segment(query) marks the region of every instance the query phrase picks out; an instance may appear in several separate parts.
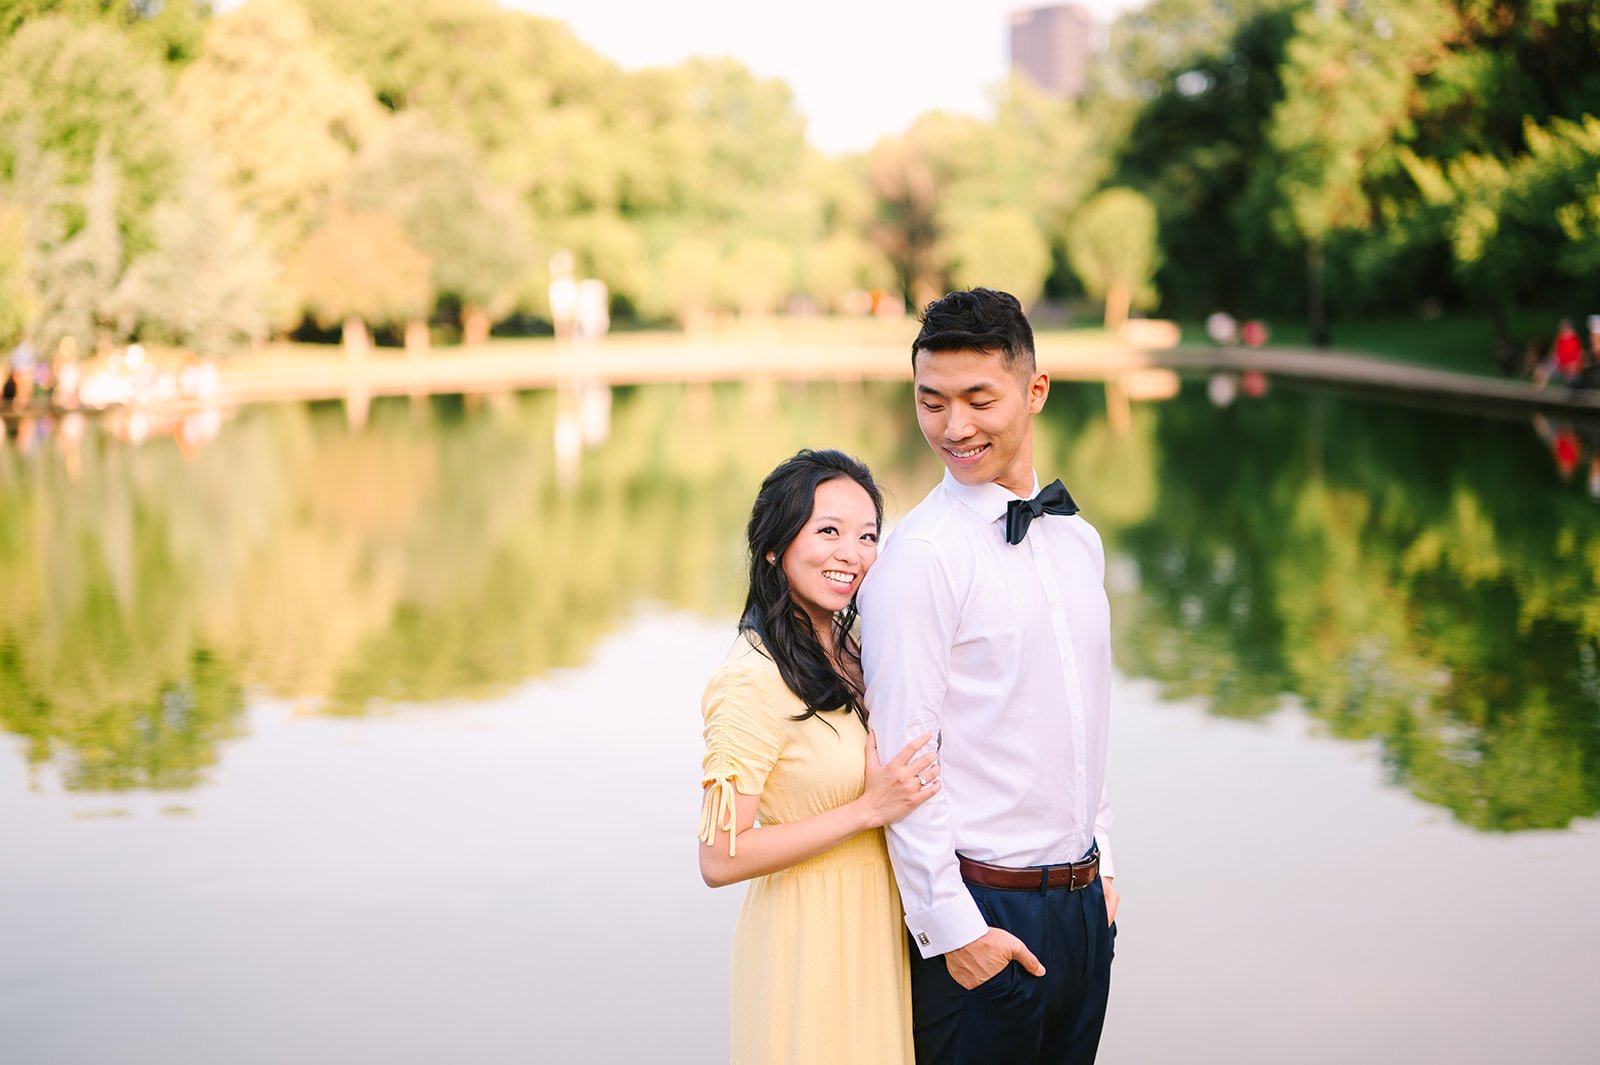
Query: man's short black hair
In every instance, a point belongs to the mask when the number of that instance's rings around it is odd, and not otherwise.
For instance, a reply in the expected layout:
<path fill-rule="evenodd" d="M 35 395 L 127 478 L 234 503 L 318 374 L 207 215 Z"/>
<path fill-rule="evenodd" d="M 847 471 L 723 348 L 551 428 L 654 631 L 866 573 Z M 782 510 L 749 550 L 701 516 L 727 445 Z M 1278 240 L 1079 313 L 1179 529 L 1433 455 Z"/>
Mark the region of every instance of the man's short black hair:
<path fill-rule="evenodd" d="M 1014 372 L 1034 373 L 1036 365 L 1033 334 L 1019 301 L 1009 293 L 979 287 L 966 291 L 953 292 L 928 304 L 920 318 L 922 327 L 912 345 L 913 370 L 919 351 L 939 352 L 968 350 L 999 352 L 1005 367 Z"/>

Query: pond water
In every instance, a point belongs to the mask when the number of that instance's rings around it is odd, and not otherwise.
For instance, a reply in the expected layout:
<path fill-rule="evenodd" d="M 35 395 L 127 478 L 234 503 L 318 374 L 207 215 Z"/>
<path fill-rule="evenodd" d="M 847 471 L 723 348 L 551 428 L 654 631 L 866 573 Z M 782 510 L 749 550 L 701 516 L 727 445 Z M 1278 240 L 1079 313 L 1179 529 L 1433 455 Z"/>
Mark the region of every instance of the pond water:
<path fill-rule="evenodd" d="M 726 1057 L 728 944 L 741 890 L 708 891 L 695 871 L 700 688 L 728 645 L 740 599 L 741 529 L 760 476 L 800 445 L 841 446 L 868 460 L 888 488 L 891 520 L 914 504 L 941 473 L 916 431 L 903 384 L 754 384 L 265 406 L 156 433 L 124 421 L 12 426 L 0 458 L 0 1060 L 27 1065 L 327 1061 L 708 1061 Z M 1550 425 L 1425 411 L 1283 388 L 1218 409 L 1193 380 L 1170 402 L 1138 406 L 1113 430 L 1099 386 L 1056 386 L 1037 434 L 1040 474 L 1062 476 L 1107 541 L 1117 668 L 1112 767 L 1124 909 L 1103 1062 L 1588 1061 L 1600 960 L 1600 513 Z"/>

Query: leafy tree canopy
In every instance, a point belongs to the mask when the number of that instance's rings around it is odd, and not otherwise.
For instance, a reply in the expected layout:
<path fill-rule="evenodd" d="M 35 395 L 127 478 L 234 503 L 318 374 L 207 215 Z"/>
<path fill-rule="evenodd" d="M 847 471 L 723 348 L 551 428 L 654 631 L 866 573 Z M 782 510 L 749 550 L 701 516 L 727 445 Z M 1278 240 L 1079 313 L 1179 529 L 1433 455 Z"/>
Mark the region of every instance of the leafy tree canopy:
<path fill-rule="evenodd" d="M 262 237 L 277 254 L 285 254 L 309 233 L 358 148 L 378 132 L 384 116 L 362 81 L 340 70 L 313 35 L 311 23 L 293 0 L 253 0 L 211 24 L 202 56 L 180 77 L 173 94 L 173 105 L 190 136 L 214 154 L 227 189 L 258 218 Z"/>
<path fill-rule="evenodd" d="M 492 185 L 477 154 L 467 144 L 437 128 L 419 112 L 399 115 L 353 161 L 342 179 L 340 198 L 354 209 L 383 211 L 400 222 L 411 242 L 431 259 L 434 291 L 459 302 L 505 310 L 529 256 L 523 216 L 511 194 Z"/>
<path fill-rule="evenodd" d="M 147 247 L 147 214 L 164 195 L 181 170 L 165 100 L 166 88 L 161 71 L 118 30 L 100 23 L 78 24 L 61 14 L 29 21 L 0 51 L 0 172 L 15 176 L 19 136 L 32 137 L 38 148 L 59 160 L 59 180 L 68 186 L 86 186 L 98 148 L 104 143 L 121 182 L 115 216 L 132 249 Z M 68 209 L 67 233 L 73 233 L 83 222 L 82 209 Z"/>
<path fill-rule="evenodd" d="M 296 251 L 288 264 L 288 277 L 302 304 L 325 328 L 356 318 L 368 324 L 397 324 L 425 317 L 435 297 L 430 284 L 431 261 L 412 244 L 398 220 L 379 212 L 353 212 L 337 206 L 323 225 Z"/>

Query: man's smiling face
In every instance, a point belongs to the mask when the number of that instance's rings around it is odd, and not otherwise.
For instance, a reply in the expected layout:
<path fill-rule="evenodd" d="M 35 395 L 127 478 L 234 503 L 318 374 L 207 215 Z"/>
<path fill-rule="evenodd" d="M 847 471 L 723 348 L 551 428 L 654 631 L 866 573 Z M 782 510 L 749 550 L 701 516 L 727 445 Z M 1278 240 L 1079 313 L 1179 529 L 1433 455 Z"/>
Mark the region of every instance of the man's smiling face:
<path fill-rule="evenodd" d="M 918 351 L 915 362 L 914 385 L 919 425 L 925 438 L 958 482 L 972 486 L 996 481 L 1021 497 L 1031 494 L 1033 479 L 1032 416 L 1041 410 L 1048 393 L 1048 376 L 1006 367 L 1003 354 L 966 349 L 954 351 Z"/>

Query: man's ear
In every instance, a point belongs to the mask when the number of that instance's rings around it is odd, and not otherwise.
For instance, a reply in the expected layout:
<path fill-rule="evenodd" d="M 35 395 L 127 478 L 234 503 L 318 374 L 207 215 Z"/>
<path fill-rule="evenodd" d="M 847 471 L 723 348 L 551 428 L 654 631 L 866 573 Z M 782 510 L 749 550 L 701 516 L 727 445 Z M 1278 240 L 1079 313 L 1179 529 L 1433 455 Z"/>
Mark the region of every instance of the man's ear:
<path fill-rule="evenodd" d="M 1036 372 L 1028 383 L 1026 394 L 1030 414 L 1037 414 L 1041 412 L 1048 396 L 1050 383 L 1048 375 L 1043 372 Z"/>

